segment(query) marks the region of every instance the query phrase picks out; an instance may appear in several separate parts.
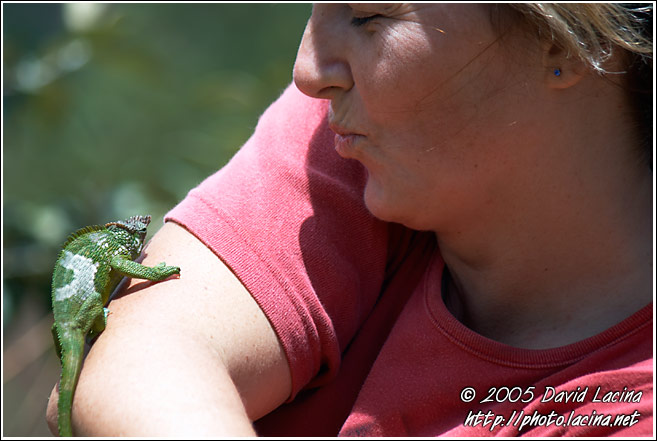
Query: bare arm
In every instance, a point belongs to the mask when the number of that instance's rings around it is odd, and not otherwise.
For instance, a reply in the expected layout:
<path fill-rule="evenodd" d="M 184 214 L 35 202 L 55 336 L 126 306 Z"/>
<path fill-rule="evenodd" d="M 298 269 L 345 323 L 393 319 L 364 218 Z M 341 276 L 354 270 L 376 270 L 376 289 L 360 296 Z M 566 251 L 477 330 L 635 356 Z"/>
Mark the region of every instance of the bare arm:
<path fill-rule="evenodd" d="M 122 291 L 128 294 L 111 301 L 107 328 L 94 345 L 85 361 L 73 406 L 73 423 L 76 434 L 104 436 L 254 436 L 252 421 L 270 412 L 286 400 L 290 393 L 291 381 L 287 360 L 278 339 L 262 311 L 242 284 L 214 253 L 183 228 L 168 222 L 149 242 L 143 263 L 150 266 L 163 261 L 181 267 L 181 278 L 154 284 L 134 279 Z M 49 402 L 47 420 L 56 434 L 57 393 L 55 389 Z"/>

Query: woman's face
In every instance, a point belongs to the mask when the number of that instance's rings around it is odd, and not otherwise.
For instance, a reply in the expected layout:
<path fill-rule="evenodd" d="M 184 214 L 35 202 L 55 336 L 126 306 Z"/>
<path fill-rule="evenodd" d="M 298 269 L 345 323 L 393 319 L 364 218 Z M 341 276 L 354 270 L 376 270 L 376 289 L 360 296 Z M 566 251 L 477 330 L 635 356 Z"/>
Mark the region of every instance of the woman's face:
<path fill-rule="evenodd" d="M 539 50 L 525 45 L 522 59 L 500 41 L 500 31 L 491 21 L 491 5 L 443 4 L 319 4 L 314 7 L 299 50 L 294 72 L 295 83 L 301 91 L 313 97 L 330 99 L 329 124 L 336 133 L 336 149 L 341 156 L 359 160 L 369 172 L 364 201 L 374 215 L 384 220 L 402 223 L 412 228 L 439 231 L 453 227 L 464 228 L 464 220 L 478 218 L 481 209 L 509 195 L 524 178 L 513 173 L 537 160 L 531 139 L 540 135 L 539 115 L 534 104 L 541 98 L 534 85 L 544 77 Z"/>

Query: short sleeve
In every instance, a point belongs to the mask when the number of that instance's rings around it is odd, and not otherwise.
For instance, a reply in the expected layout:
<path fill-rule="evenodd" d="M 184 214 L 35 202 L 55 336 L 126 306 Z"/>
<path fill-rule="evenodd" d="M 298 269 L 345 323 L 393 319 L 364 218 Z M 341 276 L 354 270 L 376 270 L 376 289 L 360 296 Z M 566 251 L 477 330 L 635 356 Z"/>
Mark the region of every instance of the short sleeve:
<path fill-rule="evenodd" d="M 270 321 L 286 352 L 292 375 L 292 398 L 304 387 L 318 385 L 334 376 L 339 366 L 341 354 L 374 306 L 381 290 L 386 266 L 389 226 L 373 217 L 362 202 L 366 171 L 358 162 L 341 158 L 334 150 L 334 135 L 327 125 L 328 101 L 306 97 L 291 84 L 261 117 L 253 135 L 227 165 L 189 192 L 185 199 L 167 214 L 166 220 L 180 224 L 197 237 L 228 265 L 252 295 Z"/>

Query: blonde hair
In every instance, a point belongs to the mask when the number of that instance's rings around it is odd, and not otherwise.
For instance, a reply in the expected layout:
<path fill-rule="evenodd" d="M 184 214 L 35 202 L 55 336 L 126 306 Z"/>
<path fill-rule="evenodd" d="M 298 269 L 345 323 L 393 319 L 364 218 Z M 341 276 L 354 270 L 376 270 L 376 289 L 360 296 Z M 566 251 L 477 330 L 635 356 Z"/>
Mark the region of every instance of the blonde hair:
<path fill-rule="evenodd" d="M 638 4 L 590 3 L 583 4 L 573 3 L 514 3 L 508 5 L 537 25 L 541 33 L 549 32 L 549 37 L 572 55 L 578 56 L 598 72 L 606 73 L 605 62 L 610 59 L 616 48 L 621 48 L 641 58 L 643 62 L 652 65 L 653 44 L 652 39 L 652 19 L 653 7 L 650 3 Z"/>

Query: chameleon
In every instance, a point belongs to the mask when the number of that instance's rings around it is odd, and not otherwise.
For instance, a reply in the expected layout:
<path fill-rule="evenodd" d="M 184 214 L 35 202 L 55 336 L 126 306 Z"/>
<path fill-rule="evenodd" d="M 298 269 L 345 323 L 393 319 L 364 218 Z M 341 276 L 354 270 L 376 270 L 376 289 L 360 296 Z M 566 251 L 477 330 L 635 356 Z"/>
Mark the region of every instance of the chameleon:
<path fill-rule="evenodd" d="M 109 310 L 105 307 L 111 294 L 124 276 L 155 281 L 161 281 L 175 274 L 180 274 L 180 267 L 168 266 L 163 262 L 153 267 L 144 266 L 134 261 L 142 252 L 147 229 L 151 216 L 132 216 L 126 220 L 85 227 L 72 234 L 65 243 L 55 263 L 52 280 L 52 305 L 54 317 L 52 332 L 56 351 L 61 363 L 58 408 L 58 429 L 60 436 L 73 436 L 71 417 L 73 398 L 81 370 L 84 351 L 85 339 L 93 339 L 105 329 Z"/>

